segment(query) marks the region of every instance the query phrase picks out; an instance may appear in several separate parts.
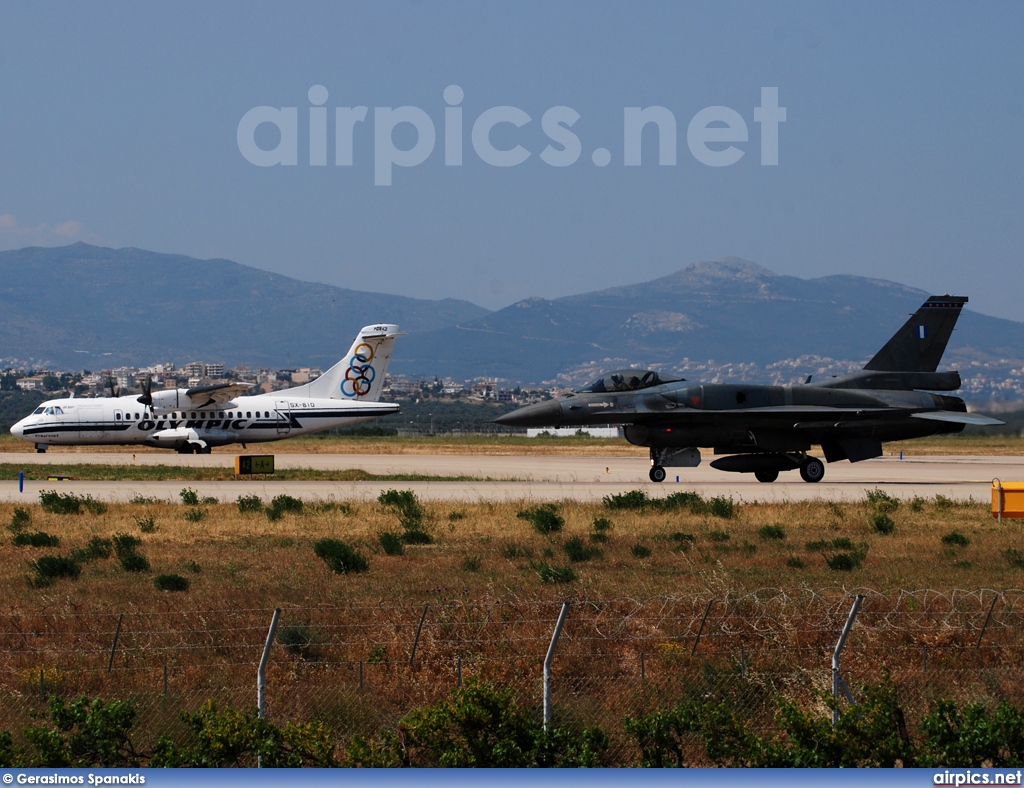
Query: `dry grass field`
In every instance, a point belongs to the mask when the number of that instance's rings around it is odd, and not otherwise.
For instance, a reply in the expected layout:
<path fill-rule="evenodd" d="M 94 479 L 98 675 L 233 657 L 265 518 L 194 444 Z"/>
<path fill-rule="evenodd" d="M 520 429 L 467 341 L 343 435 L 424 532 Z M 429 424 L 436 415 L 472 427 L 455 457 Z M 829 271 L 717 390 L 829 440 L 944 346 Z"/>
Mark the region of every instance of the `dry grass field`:
<path fill-rule="evenodd" d="M 405 534 L 398 509 L 378 502 L 304 503 L 300 511 L 241 511 L 239 505 L 141 501 L 64 514 L 1 503 L 0 576 L 0 712 L 14 728 L 29 721 L 32 706 L 44 692 L 141 698 L 145 736 L 183 733 L 176 709 L 197 707 L 209 697 L 247 709 L 254 701 L 255 670 L 273 608 L 284 611 L 268 675 L 269 713 L 276 720 L 323 719 L 339 737 L 387 728 L 412 707 L 440 700 L 464 677 L 478 676 L 515 689 L 522 703 L 537 704 L 539 669 L 561 601 L 574 603 L 556 662 L 555 700 L 561 720 L 604 724 L 628 764 L 633 756 L 621 727 L 623 714 L 647 711 L 688 691 L 715 692 L 743 681 L 753 719 L 769 724 L 776 692 L 813 701 L 827 686 L 829 656 L 854 592 L 871 590 L 844 662 L 849 679 L 877 680 L 890 668 L 909 698 L 908 715 L 920 715 L 935 696 L 965 699 L 1017 697 L 1021 604 L 1024 585 L 1024 532 L 1017 522 L 996 523 L 982 504 L 960 504 L 941 497 L 900 502 L 877 495 L 860 503 L 736 504 L 721 498 L 668 510 L 651 504 L 636 510 L 564 501 L 542 515 L 525 503 L 419 504 L 416 522 L 431 542 L 403 544 L 401 555 L 386 554 L 387 534 Z M 343 541 L 367 558 L 367 571 L 336 574 L 314 549 L 323 538 Z M 40 558 L 79 555 L 80 575 L 41 583 L 36 569 Z M 126 542 L 147 565 L 95 551 L 96 539 Z M 158 577 L 173 574 L 187 580 L 188 590 L 159 590 Z M 529 518 L 542 524 L 562 521 L 560 529 L 541 534 Z M 985 613 L 1001 601 L 990 627 Z"/>
<path fill-rule="evenodd" d="M 9 532 L 0 547 L 0 558 L 7 569 L 0 578 L 0 602 L 7 611 L 116 612 L 180 605 L 196 609 L 359 603 L 417 604 L 437 599 L 439 586 L 467 599 L 525 599 L 530 600 L 644 598 L 763 588 L 861 586 L 883 591 L 898 589 L 1013 588 L 1024 586 L 1024 533 L 1016 522 L 995 523 L 985 505 L 960 505 L 940 498 L 904 502 L 888 513 L 896 529 L 889 535 L 874 530 L 875 505 L 820 502 L 736 506 L 732 518 L 680 510 L 610 510 L 601 505 L 563 501 L 556 509 L 565 522 L 562 530 L 544 536 L 516 515 L 525 505 L 502 503 L 459 504 L 423 503 L 424 526 L 434 543 L 406 546 L 403 555 L 386 555 L 379 540 L 384 532 L 402 533 L 397 514 L 378 503 L 313 504 L 272 521 L 262 512 L 241 513 L 235 504 L 188 506 L 164 502 L 109 505 L 103 514 L 56 515 L 30 505 L 28 531 L 42 531 L 60 539 L 57 547 L 15 546 Z M 78 579 L 62 579 L 43 589 L 30 586 L 30 564 L 41 556 L 83 550 L 93 537 L 108 539 L 119 533 L 136 535 L 152 569 L 149 573 L 126 572 L 114 558 L 86 562 Z M 313 543 L 322 538 L 340 539 L 362 552 L 369 560 L 369 572 L 335 575 L 313 552 Z M 863 556 L 859 566 L 844 572 L 828 568 L 828 555 L 851 550 L 817 544 L 846 538 Z M 187 593 L 171 594 L 154 589 L 152 575 L 175 572 L 191 579 Z M 543 582 L 537 566 L 570 567 L 576 576 L 572 582 Z M 564 545 L 574 537 L 594 551 L 586 560 L 571 560 Z M 0 523 L 12 523 L 16 506 L 0 504 Z M 600 535 L 593 523 L 601 518 L 611 524 Z M 150 520 L 152 531 L 141 533 L 139 523 Z"/>

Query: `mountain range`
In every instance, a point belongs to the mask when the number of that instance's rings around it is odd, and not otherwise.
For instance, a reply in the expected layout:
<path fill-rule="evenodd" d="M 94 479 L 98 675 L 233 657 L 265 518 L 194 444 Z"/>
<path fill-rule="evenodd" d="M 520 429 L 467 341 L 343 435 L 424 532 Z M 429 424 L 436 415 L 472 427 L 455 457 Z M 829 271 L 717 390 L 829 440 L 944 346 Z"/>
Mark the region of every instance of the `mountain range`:
<path fill-rule="evenodd" d="M 337 360 L 361 325 L 384 321 L 398 324 L 409 334 L 397 343 L 391 371 L 415 376 L 496 377 L 517 383 L 577 382 L 595 370 L 637 365 L 675 371 L 694 364 L 750 364 L 765 367 L 782 360 L 810 359 L 805 366 L 860 365 L 870 357 L 930 293 L 890 281 L 844 275 L 805 279 L 777 274 L 752 262 L 730 258 L 692 264 L 671 275 L 645 282 L 555 299 L 530 298 L 493 312 L 466 301 L 416 299 L 305 282 L 224 260 L 203 260 L 130 248 L 116 250 L 80 244 L 0 252 L 0 360 L 20 359 L 64 369 L 106 369 L 116 366 L 199 360 L 270 367 L 327 366 Z M 985 363 L 1011 367 L 1024 358 L 1024 324 L 964 310 L 947 352 L 946 367 Z"/>

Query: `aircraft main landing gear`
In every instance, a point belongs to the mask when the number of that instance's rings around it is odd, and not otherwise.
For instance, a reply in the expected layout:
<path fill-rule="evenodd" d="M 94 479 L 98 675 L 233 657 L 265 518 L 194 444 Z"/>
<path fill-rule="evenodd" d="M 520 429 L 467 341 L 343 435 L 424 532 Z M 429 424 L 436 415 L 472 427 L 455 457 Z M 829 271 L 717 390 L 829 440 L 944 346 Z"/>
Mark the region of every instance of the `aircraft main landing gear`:
<path fill-rule="evenodd" d="M 820 482 L 824 476 L 825 472 L 824 464 L 818 459 L 814 457 L 806 457 L 799 467 L 801 477 L 805 482 L 812 483 Z"/>
<path fill-rule="evenodd" d="M 665 468 L 659 465 L 654 465 L 649 472 L 649 477 L 652 482 L 660 483 L 664 481 L 667 475 Z"/>

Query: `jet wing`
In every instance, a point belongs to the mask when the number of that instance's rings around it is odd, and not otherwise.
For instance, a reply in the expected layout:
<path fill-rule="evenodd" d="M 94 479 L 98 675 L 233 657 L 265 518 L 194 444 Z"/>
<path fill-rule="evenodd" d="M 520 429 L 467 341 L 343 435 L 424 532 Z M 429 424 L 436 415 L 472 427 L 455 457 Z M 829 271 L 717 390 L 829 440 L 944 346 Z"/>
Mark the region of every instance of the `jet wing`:
<path fill-rule="evenodd" d="M 212 405 L 219 405 L 245 393 L 251 386 L 250 384 L 236 383 L 225 383 L 189 388 L 186 393 L 192 403 L 191 407 L 206 407 Z"/>
<path fill-rule="evenodd" d="M 949 411 L 928 411 L 909 414 L 915 418 L 977 426 L 990 426 L 1003 425 L 1005 422 L 981 414 Z"/>

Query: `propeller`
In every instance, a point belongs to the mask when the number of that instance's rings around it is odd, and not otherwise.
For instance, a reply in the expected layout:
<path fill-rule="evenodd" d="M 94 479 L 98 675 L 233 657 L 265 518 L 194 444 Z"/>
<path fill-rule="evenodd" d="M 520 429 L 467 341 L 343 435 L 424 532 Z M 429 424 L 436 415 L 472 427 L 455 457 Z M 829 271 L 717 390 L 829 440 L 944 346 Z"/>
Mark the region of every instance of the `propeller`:
<path fill-rule="evenodd" d="M 143 405 L 151 407 L 153 403 L 152 392 L 152 375 L 147 375 L 146 381 L 143 385 L 143 394 L 137 398 L 137 401 Z"/>
<path fill-rule="evenodd" d="M 116 386 L 116 380 L 112 374 L 107 376 L 106 383 L 110 390 L 111 397 L 116 398 L 119 396 L 119 392 Z"/>

